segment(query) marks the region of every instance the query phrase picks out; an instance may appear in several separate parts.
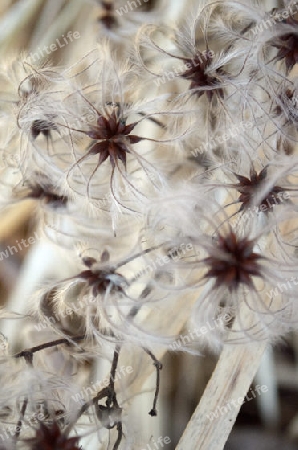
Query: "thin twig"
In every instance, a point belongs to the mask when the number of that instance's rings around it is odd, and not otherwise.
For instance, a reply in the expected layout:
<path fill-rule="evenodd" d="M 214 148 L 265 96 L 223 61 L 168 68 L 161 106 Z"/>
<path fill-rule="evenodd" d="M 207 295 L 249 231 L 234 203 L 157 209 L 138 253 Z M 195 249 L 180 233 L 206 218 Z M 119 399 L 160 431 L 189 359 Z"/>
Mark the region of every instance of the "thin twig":
<path fill-rule="evenodd" d="M 32 357 L 33 354 L 42 350 L 63 344 L 71 345 L 71 341 L 78 342 L 79 342 L 85 339 L 85 335 L 81 335 L 81 336 L 72 337 L 71 340 L 64 338 L 42 344 L 38 346 L 33 347 L 29 349 L 24 350 L 15 355 L 15 358 L 19 358 L 24 357 L 27 361 L 27 359 Z"/>
<path fill-rule="evenodd" d="M 120 421 L 118 422 L 117 423 L 117 428 L 118 436 L 113 448 L 113 450 L 117 450 L 119 447 L 123 437 L 123 435 L 122 422 Z"/>
<path fill-rule="evenodd" d="M 154 398 L 153 402 L 153 406 L 149 413 L 152 417 L 157 416 L 157 411 L 156 406 L 158 398 L 160 387 L 160 370 L 162 369 L 162 365 L 157 359 L 153 353 L 148 349 L 144 347 L 143 348 L 143 349 L 150 357 L 153 361 L 154 365 L 156 369 L 156 385 Z"/>
<path fill-rule="evenodd" d="M 19 438 L 22 426 L 22 424 L 25 414 L 28 404 L 28 398 L 25 398 L 25 399 L 22 406 L 20 414 L 20 417 L 17 424 L 16 429 L 15 435 L 15 439 L 17 439 Z"/>
<path fill-rule="evenodd" d="M 123 437 L 123 430 L 121 417 L 122 411 L 118 403 L 117 396 L 115 390 L 115 381 L 116 373 L 119 361 L 119 355 L 121 347 L 119 343 L 115 348 L 109 378 L 109 385 L 100 390 L 92 399 L 83 404 L 79 411 L 75 420 L 66 428 L 65 433 L 68 434 L 81 416 L 87 411 L 90 406 L 94 405 L 96 410 L 96 415 L 105 428 L 112 429 L 116 426 L 117 432 L 118 434 L 117 439 L 113 447 L 113 450 L 117 450 L 118 449 Z M 99 405 L 99 403 L 102 399 L 106 398 L 106 406 Z M 111 423 L 114 413 L 116 416 L 116 420 Z"/>
<path fill-rule="evenodd" d="M 110 380 L 109 387 L 114 390 L 115 378 L 117 368 L 119 360 L 119 354 L 121 347 L 122 346 L 118 344 L 115 348 L 114 353 L 114 355 L 110 372 Z"/>

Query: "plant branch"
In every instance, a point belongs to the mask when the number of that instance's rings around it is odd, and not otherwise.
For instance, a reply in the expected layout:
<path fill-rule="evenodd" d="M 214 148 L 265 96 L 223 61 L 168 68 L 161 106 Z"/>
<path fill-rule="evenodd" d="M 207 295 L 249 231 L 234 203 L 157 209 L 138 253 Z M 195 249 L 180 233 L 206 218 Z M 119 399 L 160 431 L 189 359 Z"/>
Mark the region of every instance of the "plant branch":
<path fill-rule="evenodd" d="M 267 345 L 268 341 L 266 340 L 259 342 L 256 341 L 244 344 L 225 345 L 212 376 L 205 390 L 200 402 L 190 420 L 175 450 L 194 450 L 198 449 L 203 450 L 223 450 L 225 444 L 249 388 L 261 362 L 262 357 Z M 252 312 L 248 310 L 243 317 L 246 325 L 251 324 L 251 316 Z"/>

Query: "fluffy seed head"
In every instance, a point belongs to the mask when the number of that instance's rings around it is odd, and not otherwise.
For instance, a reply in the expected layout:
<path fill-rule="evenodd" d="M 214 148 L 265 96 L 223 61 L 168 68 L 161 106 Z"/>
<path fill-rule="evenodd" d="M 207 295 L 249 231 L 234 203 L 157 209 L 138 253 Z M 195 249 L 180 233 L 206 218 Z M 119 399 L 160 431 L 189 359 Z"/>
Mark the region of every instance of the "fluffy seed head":
<path fill-rule="evenodd" d="M 230 290 L 234 290 L 242 283 L 248 286 L 252 286 L 251 276 L 261 276 L 261 269 L 259 266 L 259 262 L 261 256 L 253 251 L 254 242 L 246 237 L 242 238 L 237 237 L 233 230 L 226 236 L 219 236 L 217 246 L 218 252 L 211 256 L 207 257 L 204 261 L 209 268 L 205 278 L 216 278 L 216 287 L 225 284 Z"/>
<path fill-rule="evenodd" d="M 117 19 L 115 15 L 114 6 L 113 2 L 101 1 L 102 12 L 101 13 L 98 18 L 98 22 L 100 22 L 107 30 L 111 30 L 117 28 L 118 24 L 118 23 Z"/>
<path fill-rule="evenodd" d="M 277 60 L 285 60 L 286 70 L 288 74 L 290 71 L 298 61 L 298 34 L 294 32 L 289 32 L 274 39 L 272 45 L 278 49 Z M 282 23 L 293 26 L 297 27 L 298 21 L 291 17 L 283 20 Z"/>
<path fill-rule="evenodd" d="M 98 165 L 102 164 L 109 156 L 113 169 L 117 163 L 117 160 L 120 160 L 126 168 L 126 156 L 130 151 L 126 144 L 126 140 L 131 144 L 139 142 L 142 138 L 134 135 L 130 135 L 136 124 L 134 123 L 126 126 L 126 121 L 117 114 L 114 109 L 108 118 L 101 115 L 97 118 L 97 126 L 92 130 L 85 133 L 92 139 L 99 141 L 94 144 L 89 151 L 89 155 L 98 154 L 99 156 Z"/>
<path fill-rule="evenodd" d="M 181 77 L 191 81 L 190 89 L 200 88 L 206 86 L 210 87 L 216 85 L 217 81 L 215 77 L 209 75 L 207 71 L 208 67 L 212 64 L 213 57 L 211 52 L 208 51 L 203 53 L 198 51 L 193 59 L 186 60 L 186 64 L 188 68 L 182 73 Z M 211 101 L 215 91 L 223 98 L 224 94 L 223 89 L 212 90 L 206 90 L 206 94 L 209 101 Z M 202 89 L 197 94 L 199 98 L 205 93 Z"/>
<path fill-rule="evenodd" d="M 241 211 L 250 206 L 256 193 L 263 183 L 266 178 L 267 174 L 267 168 L 265 167 L 258 174 L 254 168 L 251 168 L 250 174 L 250 178 L 240 175 L 235 174 L 239 182 L 238 184 L 235 184 L 235 188 L 237 189 L 240 194 L 238 201 L 242 204 L 240 210 Z M 278 186 L 273 186 L 269 192 L 260 200 L 258 207 L 261 211 L 263 205 L 267 207 L 268 203 L 274 203 L 276 204 L 282 201 L 278 197 L 279 193 L 287 191 L 286 189 Z"/>
<path fill-rule="evenodd" d="M 40 423 L 40 427 L 37 431 L 33 446 L 32 445 L 32 450 L 68 450 L 79 450 L 78 444 L 79 438 L 75 437 L 69 438 L 62 433 L 57 423 L 55 422 L 49 427 L 42 423 Z"/>
<path fill-rule="evenodd" d="M 34 183 L 28 183 L 29 191 L 25 197 L 37 200 L 42 201 L 46 204 L 55 208 L 62 207 L 66 205 L 68 200 L 66 196 L 60 195 L 56 193 L 53 184 L 44 176 L 40 177 L 40 174 L 37 174 L 41 180 Z"/>

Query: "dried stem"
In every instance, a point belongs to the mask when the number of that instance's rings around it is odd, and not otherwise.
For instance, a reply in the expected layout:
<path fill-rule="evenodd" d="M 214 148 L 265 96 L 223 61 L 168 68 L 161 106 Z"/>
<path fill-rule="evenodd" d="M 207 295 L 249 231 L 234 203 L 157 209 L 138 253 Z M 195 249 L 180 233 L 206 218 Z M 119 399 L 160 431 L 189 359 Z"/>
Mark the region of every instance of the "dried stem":
<path fill-rule="evenodd" d="M 206 388 L 199 404 L 189 422 L 175 450 L 195 450 L 199 448 L 201 450 L 223 450 L 225 444 L 232 428 L 244 399 L 257 371 L 268 342 L 266 341 L 234 345 L 226 344 L 221 354 L 218 362 L 211 378 Z M 244 318 L 246 326 L 252 323 L 251 311 L 245 311 Z"/>
<path fill-rule="evenodd" d="M 156 406 L 158 398 L 160 386 L 160 370 L 162 369 L 162 365 L 157 359 L 153 353 L 148 349 L 143 347 L 143 349 L 150 357 L 153 361 L 154 365 L 156 369 L 156 386 L 153 404 L 153 406 L 149 413 L 152 417 L 157 416 L 157 411 Z"/>
<path fill-rule="evenodd" d="M 77 336 L 69 339 L 63 338 L 53 341 L 42 344 L 38 346 L 33 347 L 29 349 L 24 350 L 15 355 L 15 358 L 19 358 L 24 357 L 24 358 L 27 362 L 29 358 L 30 358 L 32 362 L 32 358 L 33 354 L 42 350 L 63 344 L 71 345 L 73 343 L 70 341 L 78 342 L 82 341 L 85 339 L 85 335 L 80 335 L 82 336 Z"/>
<path fill-rule="evenodd" d="M 22 424 L 25 414 L 28 404 L 28 398 L 25 398 L 25 399 L 22 406 L 20 414 L 20 417 L 17 424 L 16 428 L 15 439 L 17 439 L 19 438 L 22 426 Z"/>
<path fill-rule="evenodd" d="M 114 352 L 109 379 L 109 385 L 100 390 L 94 397 L 83 405 L 77 415 L 75 420 L 67 427 L 65 433 L 68 434 L 77 422 L 80 417 L 87 411 L 90 406 L 94 405 L 98 419 L 102 423 L 105 428 L 110 429 L 116 428 L 118 435 L 112 450 L 118 449 L 123 437 L 122 422 L 121 418 L 122 410 L 118 404 L 117 395 L 115 391 L 115 378 L 119 360 L 119 356 L 121 345 L 116 345 Z M 106 406 L 100 405 L 99 402 L 106 398 Z"/>

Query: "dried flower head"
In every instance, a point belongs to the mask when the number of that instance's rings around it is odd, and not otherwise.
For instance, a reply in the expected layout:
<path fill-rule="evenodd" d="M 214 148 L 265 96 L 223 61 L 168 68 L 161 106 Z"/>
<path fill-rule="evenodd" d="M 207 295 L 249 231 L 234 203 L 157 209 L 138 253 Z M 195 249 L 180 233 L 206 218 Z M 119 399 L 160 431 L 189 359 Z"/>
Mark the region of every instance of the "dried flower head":
<path fill-rule="evenodd" d="M 259 173 L 251 166 L 250 174 L 249 178 L 241 175 L 235 174 L 238 181 L 238 183 L 233 186 L 240 194 L 238 201 L 241 205 L 239 211 L 241 211 L 249 207 L 254 203 L 254 199 L 266 183 L 267 179 L 267 173 L 268 167 L 264 167 Z M 286 188 L 277 185 L 273 185 L 271 189 L 264 191 L 264 197 L 260 198 L 257 206 L 259 211 L 263 211 L 265 209 L 266 212 L 273 211 L 268 208 L 268 205 L 277 205 L 283 203 L 283 193 L 288 191 Z"/>
<path fill-rule="evenodd" d="M 33 140 L 35 140 L 41 133 L 47 140 L 50 136 L 52 130 L 53 132 L 53 130 L 57 131 L 57 128 L 54 123 L 49 120 L 44 120 L 36 119 L 38 120 L 34 120 L 31 127 L 31 131 Z"/>
<path fill-rule="evenodd" d="M 228 55 L 223 59 L 216 57 L 215 53 L 208 46 L 203 50 L 198 47 L 196 38 L 195 38 L 199 20 L 195 20 L 189 29 L 185 26 L 178 30 L 169 30 L 152 26 L 153 25 L 145 26 L 139 31 L 137 53 L 139 62 L 145 70 L 161 80 L 155 79 L 157 85 L 161 84 L 165 81 L 169 82 L 174 79 L 179 78 L 186 80 L 190 82 L 189 86 L 190 94 L 196 94 L 200 99 L 205 93 L 210 103 L 214 96 L 218 96 L 224 99 L 224 90 L 223 86 L 226 76 L 223 66 L 229 59 Z M 161 64 L 165 67 L 163 71 L 156 72 L 154 69 L 148 68 L 146 62 L 143 61 L 141 49 L 144 48 L 155 52 L 153 60 L 161 59 Z M 171 51 L 160 47 L 152 37 L 160 32 L 174 37 L 171 42 L 175 49 Z M 172 63 L 172 69 L 167 70 L 169 63 Z"/>
<path fill-rule="evenodd" d="M 178 246 L 181 241 L 192 243 L 193 251 L 168 265 L 165 269 L 174 276 L 168 280 L 156 281 L 162 288 L 168 290 L 197 289 L 199 293 L 191 320 L 194 327 L 205 326 L 218 317 L 224 319 L 225 314 L 239 322 L 235 338 L 264 339 L 282 334 L 296 324 L 297 314 L 294 299 L 298 283 L 294 283 L 296 261 L 293 244 L 286 251 L 284 245 L 286 238 L 282 231 L 282 217 L 278 216 L 271 220 L 268 214 L 265 226 L 260 215 L 256 214 L 247 221 L 251 226 L 235 228 L 224 208 L 220 207 L 212 197 L 195 199 L 189 189 L 189 197 L 184 196 L 184 205 L 193 205 L 193 212 L 189 213 L 182 205 L 183 193 L 178 200 L 164 198 L 165 204 L 170 203 L 170 208 L 161 208 L 150 219 L 148 225 L 154 235 L 159 227 L 166 231 L 165 235 L 172 233 L 172 246 Z M 250 310 L 253 318 L 250 329 L 241 325 L 243 302 Z M 221 340 L 226 338 L 225 332 L 230 331 L 231 322 L 227 322 L 217 339 Z M 291 285 L 291 289 L 284 292 L 277 287 L 286 279 Z M 266 198 L 272 198 L 273 193 L 267 184 L 263 191 L 268 192 Z M 247 179 L 240 180 L 246 194 Z M 270 242 L 269 248 L 264 248 L 264 242 Z M 261 194 L 259 206 L 265 201 Z M 182 217 L 186 210 L 188 221 Z M 253 174 L 258 182 L 258 173 Z M 173 280 L 177 280 L 174 286 Z"/>
<path fill-rule="evenodd" d="M 139 26 L 145 23 L 150 23 L 158 17 L 157 7 L 153 10 L 151 10 L 148 0 L 144 2 L 136 1 L 138 2 L 129 3 L 124 0 L 92 0 L 96 5 L 96 17 L 97 27 L 101 38 L 108 37 L 115 50 L 119 53 L 119 57 L 123 57 L 123 51 L 119 51 L 120 49 L 127 50 L 126 46 L 129 46 Z M 160 6 L 159 10 L 162 11 L 162 7 Z"/>
<path fill-rule="evenodd" d="M 32 439 L 32 450 L 69 450 L 80 450 L 80 447 L 78 445 L 80 438 L 76 437 L 69 437 L 62 432 L 58 424 L 54 422 L 50 425 L 46 425 L 41 422 L 39 428 L 36 432 L 36 435 L 34 439 Z"/>
<path fill-rule="evenodd" d="M 113 1 L 106 1 L 102 0 L 100 3 L 102 10 L 99 15 L 98 18 L 98 22 L 104 26 L 107 30 L 111 30 L 115 29 L 118 25 L 118 22 L 115 11 L 115 6 Z"/>
<path fill-rule="evenodd" d="M 241 283 L 251 288 L 253 284 L 252 279 L 253 276 L 261 277 L 262 267 L 259 262 L 262 258 L 262 256 L 254 251 L 254 242 L 246 237 L 240 238 L 231 230 L 229 234 L 225 236 L 219 235 L 217 239 L 216 253 L 203 259 L 203 263 L 207 266 L 208 270 L 204 277 L 209 278 L 213 278 L 215 281 L 215 288 L 226 285 L 229 291 L 236 290 Z"/>
<path fill-rule="evenodd" d="M 53 208 L 65 207 L 68 200 L 66 196 L 56 193 L 57 189 L 52 183 L 46 176 L 39 173 L 35 173 L 33 177 L 37 180 L 33 185 L 32 181 L 25 183 L 29 190 L 26 194 L 26 198 L 42 201 L 45 205 L 49 205 Z"/>
<path fill-rule="evenodd" d="M 274 37 L 270 43 L 274 47 L 278 50 L 276 57 L 277 61 L 284 60 L 286 68 L 286 73 L 289 73 L 298 61 L 298 53 L 297 49 L 298 43 L 298 21 L 291 16 L 288 17 L 280 22 L 280 27 L 278 27 L 278 35 Z M 279 10 L 274 10 L 273 18 L 275 14 L 279 14 Z M 281 27 L 283 23 L 286 27 Z"/>
<path fill-rule="evenodd" d="M 126 125 L 126 119 L 120 116 L 118 111 L 114 109 L 110 115 L 106 117 L 100 114 L 97 119 L 97 123 L 94 128 L 86 133 L 89 137 L 97 142 L 93 145 L 92 145 L 86 156 L 91 155 L 98 155 L 98 166 L 105 162 L 106 159 L 109 158 L 112 168 L 118 167 L 118 159 L 123 163 L 125 170 L 126 166 L 127 155 L 130 151 L 128 145 L 140 142 L 144 138 L 131 134 L 138 122 Z"/>
<path fill-rule="evenodd" d="M 106 200 L 108 212 L 116 204 L 118 209 L 135 212 L 131 205 L 133 201 L 142 210 L 148 194 L 157 189 L 166 181 L 166 176 L 179 161 L 157 164 L 161 157 L 161 148 L 169 153 L 176 148 L 191 128 L 186 123 L 189 119 L 183 119 L 183 112 L 180 106 L 174 103 L 168 104 L 161 110 L 164 105 L 164 97 L 135 104 L 133 90 L 134 75 L 130 64 L 119 64 L 107 48 L 103 46 L 101 55 L 96 50 L 73 66 L 63 72 L 64 81 L 60 83 L 60 90 L 64 85 L 67 94 L 63 100 L 54 105 L 47 102 L 42 103 L 44 120 L 39 117 L 29 124 L 32 135 L 32 123 L 34 124 L 34 144 L 36 148 L 36 135 L 41 131 L 46 137 L 52 130 L 61 135 L 61 140 L 53 143 L 54 150 L 53 155 L 58 168 L 66 173 L 64 180 L 67 189 L 71 190 L 78 196 L 88 199 L 91 204 L 100 211 L 102 202 Z M 155 128 L 156 136 L 149 136 L 143 131 L 148 123 Z M 54 114 L 54 108 L 58 109 L 60 114 Z M 67 162 L 72 155 L 74 162 Z M 180 128 L 176 125 L 179 119 Z M 43 129 L 39 130 L 42 122 Z"/>
<path fill-rule="evenodd" d="M 192 90 L 196 90 L 198 97 L 201 97 L 205 92 L 207 97 L 210 102 L 215 94 L 219 95 L 223 100 L 224 96 L 224 92 L 223 88 L 215 88 L 218 83 L 218 77 L 215 75 L 224 75 L 222 68 L 216 69 L 214 75 L 210 75 L 208 72 L 208 67 L 212 64 L 214 57 L 214 53 L 208 50 L 204 52 L 199 52 L 195 55 L 193 59 L 184 59 L 186 70 L 180 74 L 181 77 L 191 81 L 189 89 Z M 206 90 L 199 90 L 205 86 Z"/>

